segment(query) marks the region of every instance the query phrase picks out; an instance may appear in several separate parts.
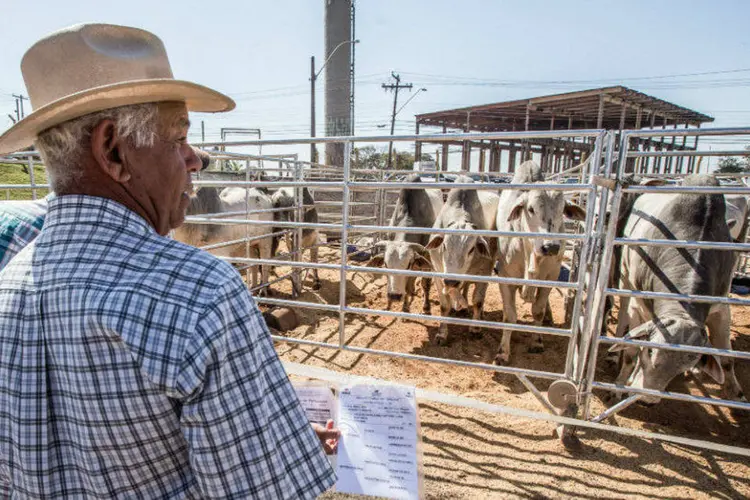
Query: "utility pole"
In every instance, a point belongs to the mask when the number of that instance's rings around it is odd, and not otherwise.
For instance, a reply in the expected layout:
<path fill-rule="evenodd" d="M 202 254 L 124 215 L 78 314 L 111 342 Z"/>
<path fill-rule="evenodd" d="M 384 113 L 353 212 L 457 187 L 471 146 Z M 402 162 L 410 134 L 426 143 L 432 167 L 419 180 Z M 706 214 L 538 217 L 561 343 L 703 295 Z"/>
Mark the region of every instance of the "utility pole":
<path fill-rule="evenodd" d="M 13 97 L 16 98 L 16 103 L 17 107 L 16 114 L 19 119 L 25 118 L 23 103 L 24 100 L 29 100 L 29 98 L 22 95 L 18 95 L 12 94 Z M 19 102 L 20 104 L 20 116 L 19 113 Z"/>
<path fill-rule="evenodd" d="M 13 93 L 13 97 L 15 97 L 15 104 L 16 108 L 15 113 L 15 118 L 14 123 L 16 123 L 21 120 L 20 115 L 19 100 Z"/>
<path fill-rule="evenodd" d="M 205 143 L 205 125 L 204 120 L 201 120 L 201 142 Z"/>
<path fill-rule="evenodd" d="M 394 97 L 392 114 L 390 134 L 392 136 L 394 135 L 395 125 L 395 119 L 397 112 L 397 102 L 399 89 L 404 88 L 411 89 L 413 85 L 411 83 L 405 84 L 401 84 L 400 76 L 392 72 L 391 74 L 397 83 L 393 84 L 382 84 L 382 88 L 387 91 L 390 90 L 394 90 Z M 389 141 L 389 148 L 387 168 L 391 170 L 392 164 L 393 142 Z"/>

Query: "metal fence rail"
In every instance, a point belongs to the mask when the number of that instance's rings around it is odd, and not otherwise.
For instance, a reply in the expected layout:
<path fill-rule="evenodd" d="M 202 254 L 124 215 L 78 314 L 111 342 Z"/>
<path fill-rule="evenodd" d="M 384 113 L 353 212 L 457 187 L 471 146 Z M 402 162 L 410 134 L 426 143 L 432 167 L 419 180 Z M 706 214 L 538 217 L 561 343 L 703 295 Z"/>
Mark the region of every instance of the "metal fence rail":
<path fill-rule="evenodd" d="M 685 249 L 708 249 L 741 252 L 750 251 L 750 243 L 705 242 L 678 240 L 648 240 L 616 237 L 617 217 L 612 216 L 605 233 L 604 250 L 599 267 L 597 283 L 593 293 L 596 303 L 592 321 L 588 325 L 587 335 L 590 339 L 589 361 L 586 379 L 579 392 L 583 397 L 584 418 L 591 419 L 591 390 L 596 389 L 630 395 L 630 397 L 593 419 L 598 422 L 623 410 L 642 396 L 651 396 L 736 409 L 750 410 L 750 402 L 738 401 L 623 386 L 595 381 L 595 361 L 601 345 L 626 345 L 639 348 L 661 349 L 699 354 L 716 355 L 731 359 L 750 360 L 750 353 L 723 349 L 613 338 L 600 335 L 604 317 L 606 297 L 628 297 L 647 300 L 674 300 L 682 302 L 733 305 L 750 305 L 750 300 L 721 297 L 620 289 L 608 286 L 614 246 L 652 246 Z M 750 128 L 728 129 L 628 131 L 623 132 L 618 153 L 616 180 L 623 179 L 628 159 L 644 156 L 643 152 L 629 150 L 630 138 L 635 137 L 704 135 L 712 136 L 723 135 L 742 135 L 750 133 Z M 750 188 L 727 186 L 625 186 L 617 181 L 613 189 L 612 214 L 618 214 L 624 194 L 662 193 L 667 194 L 683 193 L 702 194 L 750 194 Z M 703 152 L 689 151 L 680 151 L 680 156 L 700 156 Z"/>
<path fill-rule="evenodd" d="M 195 180 L 194 186 L 253 188 L 294 188 L 295 202 L 292 208 L 254 210 L 187 217 L 187 224 L 243 225 L 247 232 L 244 238 L 203 246 L 206 251 L 245 243 L 246 257 L 220 257 L 228 261 L 246 266 L 250 285 L 250 270 L 263 266 L 289 267 L 291 271 L 266 284 L 251 283 L 250 290 L 257 291 L 285 279 L 299 275 L 302 270 L 326 270 L 338 273 L 338 303 L 330 304 L 257 296 L 259 304 L 326 311 L 338 315 L 338 339 L 328 342 L 274 335 L 275 341 L 381 356 L 480 369 L 513 375 L 535 396 L 551 421 L 565 424 L 565 433 L 577 426 L 613 430 L 625 434 L 750 455 L 749 448 L 732 447 L 689 437 L 665 435 L 603 423 L 607 419 L 647 396 L 746 410 L 750 408 L 747 402 L 628 387 L 596 380 L 596 362 L 600 347 L 618 344 L 750 360 L 750 353 L 725 349 L 659 343 L 601 336 L 606 297 L 623 297 L 732 305 L 750 305 L 750 299 L 650 292 L 617 288 L 608 282 L 615 246 L 652 246 L 749 252 L 750 244 L 671 240 L 646 240 L 615 237 L 615 224 L 605 217 L 610 198 L 612 213 L 618 213 L 624 194 L 661 193 L 750 194 L 750 187 L 624 186 L 620 183 L 629 159 L 745 155 L 748 151 L 628 151 L 634 137 L 689 136 L 717 136 L 750 134 L 750 128 L 626 131 L 620 135 L 599 130 L 348 137 L 256 140 L 201 144 L 226 148 L 245 146 L 296 146 L 305 144 L 344 143 L 343 166 L 330 166 L 306 162 L 293 155 L 249 155 L 227 151 L 208 151 L 216 158 L 245 162 L 245 180 Z M 593 144 L 590 160 L 584 165 L 568 170 L 580 178 L 578 185 L 550 182 L 535 184 L 445 182 L 447 172 L 420 172 L 424 177 L 434 177 L 436 182 L 404 183 L 403 176 L 414 172 L 352 168 L 351 155 L 353 144 L 414 141 L 434 142 L 492 140 L 563 139 L 582 138 Z M 490 237 L 553 238 L 578 247 L 577 275 L 566 282 L 377 268 L 351 262 L 350 240 L 356 235 L 375 235 L 375 241 L 389 232 L 415 234 L 454 234 Z M 561 328 L 401 312 L 351 306 L 345 285 L 354 273 L 440 278 L 462 281 L 564 289 L 572 294 L 570 327 Z M 395 191 L 402 189 L 472 189 L 499 192 L 506 189 L 542 189 L 576 194 L 586 210 L 586 219 L 579 232 L 547 233 L 397 227 L 385 222 Z M 431 323 L 439 323 L 567 337 L 564 368 L 561 373 L 353 346 L 346 333 L 347 318 L 353 315 L 393 317 Z M 330 242 L 315 244 L 336 249 L 336 262 L 303 262 L 302 230 L 315 229 L 340 235 L 340 249 Z M 302 188 L 341 193 L 341 200 L 317 202 L 315 206 L 341 209 L 324 215 L 334 222 L 300 223 L 307 206 L 302 203 Z M 294 246 L 277 258 L 266 259 L 251 257 L 249 244 L 272 235 L 294 235 Z M 625 394 L 628 398 L 596 415 L 592 414 L 592 394 L 594 390 Z M 294 211 L 293 222 L 247 220 L 248 216 L 283 211 Z M 42 189 L 50 186 L 35 183 L 32 167 L 29 185 L 0 185 L 0 189 Z M 12 155 L 12 162 L 31 166 L 38 153 L 28 152 Z M 553 380 L 547 398 L 529 379 Z M 261 171 L 278 173 L 278 179 L 252 180 L 251 174 Z M 556 386 L 568 403 L 557 407 L 550 404 Z M 266 227 L 269 233 L 250 237 L 251 226 Z M 375 193 L 374 201 L 359 201 L 354 197 L 359 193 Z M 480 178 L 507 177 L 508 173 L 482 172 Z M 353 212 L 356 207 L 369 213 Z M 601 179 L 615 180 L 611 185 Z"/>

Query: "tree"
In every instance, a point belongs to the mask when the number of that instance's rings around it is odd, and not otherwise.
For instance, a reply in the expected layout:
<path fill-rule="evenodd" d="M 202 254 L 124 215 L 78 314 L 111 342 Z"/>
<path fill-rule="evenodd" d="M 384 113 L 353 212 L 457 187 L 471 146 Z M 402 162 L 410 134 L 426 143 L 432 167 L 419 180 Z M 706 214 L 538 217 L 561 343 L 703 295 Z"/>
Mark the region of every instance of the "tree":
<path fill-rule="evenodd" d="M 717 173 L 741 173 L 747 171 L 748 169 L 747 161 L 742 161 L 735 157 L 728 157 L 724 158 L 721 158 L 718 164 L 718 168 L 714 171 Z"/>
<path fill-rule="evenodd" d="M 388 170 L 387 160 L 388 160 L 387 148 L 383 147 L 379 149 L 373 146 L 366 146 L 359 148 L 354 148 L 353 153 L 352 168 L 361 169 Z M 415 160 L 415 156 L 411 152 L 394 150 L 393 155 L 392 170 L 412 170 Z M 433 160 L 431 156 L 427 154 L 422 154 L 420 160 L 427 161 Z"/>

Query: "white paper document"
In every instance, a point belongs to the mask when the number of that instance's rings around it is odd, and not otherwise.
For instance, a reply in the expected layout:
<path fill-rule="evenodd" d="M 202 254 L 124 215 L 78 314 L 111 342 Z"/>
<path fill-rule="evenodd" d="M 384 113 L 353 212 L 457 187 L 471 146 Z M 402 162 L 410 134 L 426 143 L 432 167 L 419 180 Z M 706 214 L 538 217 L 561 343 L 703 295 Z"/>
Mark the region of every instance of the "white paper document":
<path fill-rule="evenodd" d="M 339 412 L 337 425 L 342 434 L 339 444 L 336 491 L 403 499 L 419 499 L 418 434 L 417 405 L 413 388 L 379 385 L 350 385 L 342 388 L 339 395 Z"/>
<path fill-rule="evenodd" d="M 301 404 L 310 422 L 318 423 L 324 426 L 328 420 L 337 420 L 335 413 L 336 404 L 332 390 L 328 385 L 322 384 L 300 383 L 293 383 L 294 387 Z"/>

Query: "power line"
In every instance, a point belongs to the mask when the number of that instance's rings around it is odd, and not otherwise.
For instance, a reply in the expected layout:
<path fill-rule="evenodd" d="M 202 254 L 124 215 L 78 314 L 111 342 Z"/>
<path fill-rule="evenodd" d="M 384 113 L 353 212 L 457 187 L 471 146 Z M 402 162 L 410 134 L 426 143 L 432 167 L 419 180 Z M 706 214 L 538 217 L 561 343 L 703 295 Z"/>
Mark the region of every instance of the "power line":
<path fill-rule="evenodd" d="M 477 81 L 492 83 L 543 84 L 574 84 L 597 83 L 617 81 L 651 80 L 684 77 L 739 73 L 750 72 L 750 68 L 740 68 L 736 69 L 699 72 L 652 76 L 624 77 L 600 79 L 574 80 L 492 80 L 473 77 L 453 76 L 437 74 L 433 74 L 406 72 L 403 74 L 418 76 L 458 80 Z"/>

